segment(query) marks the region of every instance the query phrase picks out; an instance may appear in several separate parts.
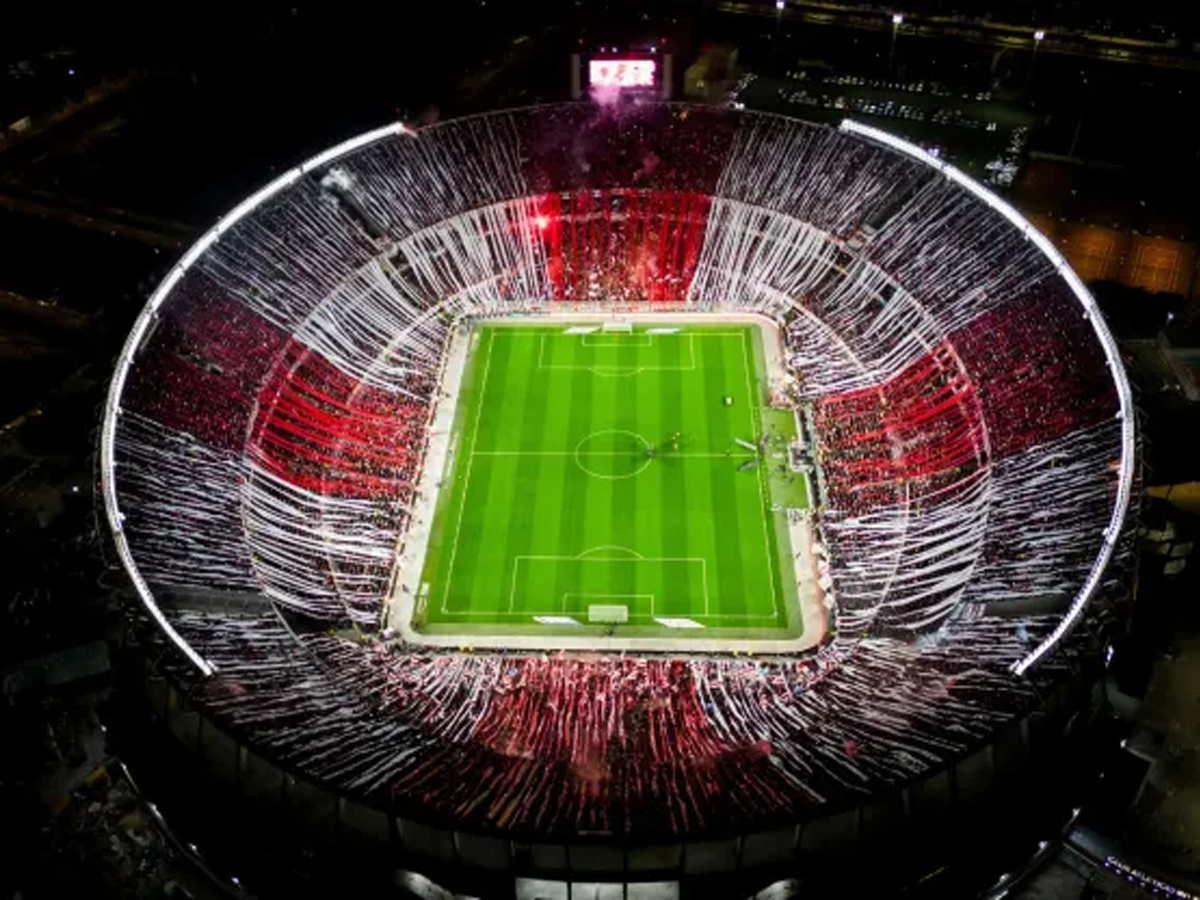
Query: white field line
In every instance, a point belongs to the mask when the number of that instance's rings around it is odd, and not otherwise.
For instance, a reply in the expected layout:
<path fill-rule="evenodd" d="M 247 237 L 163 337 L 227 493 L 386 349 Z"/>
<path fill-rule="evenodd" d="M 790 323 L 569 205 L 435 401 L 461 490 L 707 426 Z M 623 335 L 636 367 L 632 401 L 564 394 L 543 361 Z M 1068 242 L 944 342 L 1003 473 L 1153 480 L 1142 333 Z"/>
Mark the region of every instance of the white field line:
<path fill-rule="evenodd" d="M 547 337 L 584 338 L 584 346 L 603 347 L 614 347 L 627 346 L 648 347 L 653 346 L 653 342 L 633 345 L 622 342 L 615 342 L 599 344 L 589 344 L 586 340 L 590 335 L 568 335 L 561 333 L 530 332 L 524 336 L 539 336 L 538 370 L 588 371 L 603 377 L 616 377 L 654 371 L 675 372 L 686 372 L 695 371 L 697 366 L 694 337 L 737 337 L 742 332 L 732 332 L 682 333 L 678 335 L 643 335 L 649 338 L 660 337 L 672 337 L 687 338 L 689 351 L 689 365 L 669 366 L 648 365 L 633 367 L 598 364 L 579 365 L 573 364 L 545 364 L 544 353 Z M 513 334 L 523 334 L 520 330 L 514 329 Z"/>
<path fill-rule="evenodd" d="M 773 619 L 777 619 L 779 614 L 779 603 L 782 591 L 776 566 L 772 565 L 771 559 L 767 518 L 770 514 L 763 483 L 767 475 L 763 467 L 769 465 L 769 460 L 764 460 L 756 474 L 760 500 L 760 514 L 764 542 L 763 547 L 768 570 L 771 574 Z M 750 356 L 747 352 L 743 331 L 743 339 L 740 343 L 743 357 L 743 364 L 748 394 L 748 401 L 751 411 L 751 426 L 756 438 L 761 428 L 761 414 L 759 406 L 759 398 L 755 397 L 750 369 Z"/>
<path fill-rule="evenodd" d="M 586 601 L 595 600 L 611 601 L 616 600 L 635 600 L 649 598 L 650 602 L 650 617 L 654 617 L 655 594 L 618 593 L 564 592 L 562 600 L 563 615 L 577 615 L 587 618 L 586 610 L 581 612 L 567 611 L 571 598 L 580 598 Z M 594 604 L 588 604 L 589 607 Z"/>
<path fill-rule="evenodd" d="M 446 571 L 446 585 L 441 608 L 442 613 L 448 613 L 448 603 L 453 576 L 459 538 L 465 511 L 475 453 L 475 445 L 477 441 L 490 370 L 495 330 L 491 330 L 489 334 L 485 366 L 479 394 L 476 400 L 474 430 L 472 436 L 471 449 L 469 453 L 463 491 L 453 539 L 450 558 Z"/>
<path fill-rule="evenodd" d="M 619 333 L 609 332 L 604 341 L 588 340 L 598 336 L 594 334 L 570 335 L 563 334 L 564 337 L 582 337 L 582 345 L 592 347 L 622 347 L 626 346 L 645 347 L 652 347 L 654 335 L 643 332 L 630 332 L 626 338 L 645 338 L 644 343 L 640 340 L 634 344 L 631 340 L 623 339 Z M 662 338 L 667 335 L 657 335 Z"/>
<path fill-rule="evenodd" d="M 707 572 L 707 560 L 702 557 L 605 557 L 521 554 L 515 557 L 511 581 L 507 613 L 492 613 L 512 615 L 532 615 L 527 612 L 518 612 L 514 611 L 517 578 L 522 560 L 585 563 L 652 563 L 656 564 L 669 563 L 699 563 L 701 567 L 705 614 L 708 618 L 710 605 Z M 576 594 L 590 596 L 619 596 L 598 594 L 587 592 L 570 592 Z M 455 613 L 455 615 L 473 615 L 477 613 Z M 623 596 L 654 596 L 648 595 L 628 594 Z M 762 616 L 756 618 L 775 618 Z M 548 613 L 552 615 L 561 613 Z"/>
<path fill-rule="evenodd" d="M 654 598 L 655 594 L 627 593 L 607 593 L 585 592 L 564 592 L 564 600 L 568 598 L 575 597 L 590 599 L 600 599 L 645 598 Z"/>
<path fill-rule="evenodd" d="M 568 561 L 582 561 L 576 557 L 522 555 L 517 558 L 510 587 L 509 612 L 493 612 L 449 611 L 448 604 L 458 543 L 465 511 L 475 456 L 505 456 L 568 457 L 577 455 L 577 451 L 476 451 L 476 445 L 490 371 L 495 334 L 501 329 L 491 329 L 489 338 L 483 378 L 476 404 L 475 428 L 472 438 L 459 513 L 456 523 L 441 611 L 445 614 L 458 616 L 535 615 L 555 615 L 560 613 L 531 613 L 514 611 L 516 584 L 520 559 Z M 707 573 L 707 560 L 703 558 L 664 558 L 633 560 L 622 559 L 626 562 L 700 562 L 704 595 L 704 619 L 776 620 L 779 614 L 778 597 L 778 574 L 770 564 L 769 536 L 766 523 L 767 507 L 763 487 L 763 475 L 761 471 L 757 474 L 766 560 L 771 573 L 773 611 L 771 615 L 735 614 L 712 614 Z M 690 367 L 642 367 L 638 370 L 689 371 L 696 369 L 695 337 L 739 337 L 747 386 L 747 399 L 751 417 L 751 429 L 756 433 L 761 426 L 761 417 L 754 393 L 750 369 L 750 361 L 745 344 L 746 331 L 726 332 L 704 331 L 677 335 L 689 338 Z M 544 364 L 543 357 L 546 337 L 558 335 L 512 329 L 503 331 L 507 335 L 539 336 L 539 369 L 590 369 L 596 374 L 604 374 L 592 366 L 553 366 Z M 672 458 L 716 458 L 747 459 L 754 455 L 746 453 L 696 453 L 673 454 Z M 625 453 L 611 451 L 586 454 L 600 456 L 621 456 Z M 622 561 L 602 557 L 593 557 L 582 560 L 599 562 Z M 598 346 L 622 346 L 618 342 Z M 584 338 L 589 335 L 571 335 Z"/>
<path fill-rule="evenodd" d="M 576 451 L 543 451 L 529 450 L 514 451 L 497 450 L 493 451 L 474 451 L 472 455 L 480 457 L 509 457 L 536 456 L 540 457 L 601 456 L 619 457 L 637 455 L 636 453 L 615 451 L 590 451 L 580 454 Z M 754 454 L 743 452 L 734 453 L 718 452 L 707 452 L 673 453 L 656 456 L 655 459 L 702 458 L 718 458 L 745 459 L 754 458 Z"/>
<path fill-rule="evenodd" d="M 455 618 L 478 617 L 496 618 L 503 617 L 524 617 L 569 615 L 573 613 L 560 610 L 546 611 L 501 611 L 454 611 L 446 614 Z M 774 621 L 775 616 L 735 613 L 733 614 L 692 614 L 686 617 L 699 621 L 704 620 Z M 632 626 L 636 627 L 649 627 L 647 626 Z M 590 594 L 586 596 L 597 596 Z"/>
<path fill-rule="evenodd" d="M 661 636 L 630 637 L 590 635 L 573 636 L 559 632 L 534 633 L 526 630 L 516 616 L 557 615 L 552 611 L 541 613 L 525 612 L 512 615 L 510 624 L 523 628 L 519 633 L 470 631 L 470 641 L 476 649 L 517 649 L 529 651 L 677 652 L 682 646 L 692 653 L 703 654 L 739 651 L 762 653 L 795 653 L 813 648 L 823 637 L 825 623 L 820 614 L 812 618 L 815 625 L 796 638 L 727 637 Z M 707 330 L 715 322 L 757 327 L 763 336 L 763 346 L 768 373 L 780 373 L 784 366 L 777 323 L 763 315 L 747 311 L 730 313 L 671 311 L 655 312 L 623 312 L 622 317 L 654 326 L 701 325 L 706 329 L 692 333 L 696 336 L 736 336 L 742 333 Z M 460 647 L 467 632 L 447 633 L 417 631 L 412 625 L 413 595 L 401 588 L 401 579 L 395 578 L 388 619 L 400 639 L 412 646 L 450 648 Z M 614 314 L 609 309 L 569 312 L 558 311 L 534 327 L 510 327 L 514 320 L 508 316 L 481 319 L 471 327 L 501 325 L 506 334 L 532 336 L 544 335 L 551 324 L 602 322 Z M 722 627 L 766 627 L 766 617 L 739 613 L 708 615 Z M 410 526 L 405 557 L 424 564 L 429 534 Z M 448 614 L 466 627 L 474 616 L 510 620 L 509 614 L 494 611 L 478 612 L 465 611 Z M 432 484 L 421 502 L 429 519 L 440 491 L 449 489 L 449 483 Z M 810 621 L 801 601 L 806 624 Z M 440 464 L 445 456 L 436 456 Z"/>

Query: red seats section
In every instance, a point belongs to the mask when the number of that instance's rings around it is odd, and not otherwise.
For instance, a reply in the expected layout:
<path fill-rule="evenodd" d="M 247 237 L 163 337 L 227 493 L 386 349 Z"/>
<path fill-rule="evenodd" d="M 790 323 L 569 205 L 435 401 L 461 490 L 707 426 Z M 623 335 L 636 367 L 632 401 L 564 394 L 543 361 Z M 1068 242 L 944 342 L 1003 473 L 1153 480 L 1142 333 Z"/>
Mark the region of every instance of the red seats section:
<path fill-rule="evenodd" d="M 1077 300 L 1057 281 L 979 317 L 948 338 L 977 384 L 987 423 L 993 457 L 1000 460 L 1115 415 L 1119 407 L 1102 348 Z"/>
<path fill-rule="evenodd" d="M 619 190 L 545 195 L 538 203 L 539 214 L 534 223 L 544 243 L 547 260 L 547 273 L 554 301 L 684 302 L 703 244 L 711 198 L 701 194 L 678 191 Z"/>
<path fill-rule="evenodd" d="M 880 386 L 827 396 L 815 404 L 815 416 L 823 453 L 823 466 L 832 506 L 862 512 L 894 501 L 906 487 L 911 495 L 926 495 L 959 480 L 978 467 L 983 459 L 983 432 L 975 388 L 947 345 L 941 345 Z"/>
<path fill-rule="evenodd" d="M 165 307 L 156 330 L 130 370 L 123 405 L 171 429 L 191 434 L 203 443 L 218 449 L 240 451 L 244 446 L 248 424 L 253 411 L 255 393 L 286 338 L 282 332 L 243 305 L 226 297 L 220 289 L 199 273 L 190 272 L 177 288 L 187 299 Z"/>
<path fill-rule="evenodd" d="M 258 413 L 254 421 L 248 449 L 253 459 L 266 470 L 298 487 L 327 496 L 367 498 L 404 499 L 415 480 L 427 424 L 428 404 L 373 387 L 340 371 L 320 354 L 295 340 L 286 345 L 278 363 L 258 393 Z M 428 376 L 413 376 L 412 389 L 428 396 Z"/>

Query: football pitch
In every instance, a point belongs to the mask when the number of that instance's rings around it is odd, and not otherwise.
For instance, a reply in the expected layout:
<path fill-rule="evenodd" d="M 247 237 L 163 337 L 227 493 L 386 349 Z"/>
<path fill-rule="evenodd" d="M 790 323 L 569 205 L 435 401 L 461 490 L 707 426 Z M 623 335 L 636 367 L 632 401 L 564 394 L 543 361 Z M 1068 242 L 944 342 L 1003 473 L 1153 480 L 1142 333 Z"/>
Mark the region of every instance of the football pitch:
<path fill-rule="evenodd" d="M 807 506 L 807 482 L 786 472 L 784 449 L 796 433 L 792 414 L 767 409 L 761 328 L 741 324 L 643 326 L 620 332 L 584 326 L 498 323 L 474 327 L 413 613 L 413 629 L 430 634 L 614 635 L 667 638 L 795 638 L 801 634 L 795 570 L 784 508 Z"/>

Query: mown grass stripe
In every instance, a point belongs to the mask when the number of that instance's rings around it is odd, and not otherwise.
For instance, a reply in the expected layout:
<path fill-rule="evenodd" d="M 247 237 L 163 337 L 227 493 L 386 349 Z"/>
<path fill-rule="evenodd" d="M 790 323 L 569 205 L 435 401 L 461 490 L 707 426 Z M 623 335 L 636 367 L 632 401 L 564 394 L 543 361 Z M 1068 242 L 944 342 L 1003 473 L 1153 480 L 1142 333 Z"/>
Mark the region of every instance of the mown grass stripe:
<path fill-rule="evenodd" d="M 683 335 L 646 339 L 602 334 L 591 345 L 554 329 L 483 326 L 461 399 L 478 407 L 465 412 L 445 506 L 440 504 L 436 535 L 461 536 L 452 573 L 446 570 L 450 555 L 444 545 L 427 560 L 451 586 L 467 615 L 441 615 L 439 601 L 430 605 L 430 621 L 459 621 L 483 628 L 488 621 L 535 628 L 527 619 L 507 615 L 516 556 L 563 557 L 526 564 L 519 574 L 518 597 L 527 614 L 553 612 L 564 594 L 597 592 L 677 599 L 676 608 L 655 608 L 657 615 L 703 616 L 703 569 L 698 565 L 618 562 L 580 564 L 573 557 L 598 547 L 626 547 L 649 559 L 705 558 L 713 614 L 769 615 L 786 560 L 786 532 L 765 519 L 772 485 L 761 471 L 735 472 L 746 455 L 732 440 L 755 438 L 754 417 L 761 380 L 756 370 L 761 352 L 754 329 L 687 329 Z M 639 435 L 659 451 L 646 470 L 631 478 L 598 478 L 581 471 L 571 451 L 587 436 L 616 430 Z M 645 451 L 611 434 L 592 462 L 597 471 L 627 475 Z M 650 614 L 648 600 L 628 599 L 637 623 Z M 709 628 L 761 626 L 767 623 L 712 619 Z M 682 454 L 674 457 L 669 438 L 680 430 Z M 466 458 L 471 442 L 483 453 L 518 454 Z M 490 366 L 492 374 L 485 392 L 479 373 Z M 623 551 L 604 550 L 597 555 L 623 558 Z M 588 601 L 580 599 L 574 612 L 583 616 Z M 723 405 L 725 395 L 735 398 L 733 407 Z M 484 349 L 496 340 L 494 358 Z M 432 597 L 445 590 L 435 581 Z"/>
<path fill-rule="evenodd" d="M 475 429 L 460 446 L 459 471 L 464 473 L 461 477 L 462 503 L 458 522 L 451 532 L 451 545 L 448 564 L 445 606 L 448 611 L 468 610 L 476 598 L 475 583 L 478 572 L 478 552 L 486 526 L 481 511 L 487 507 L 490 487 L 496 479 L 490 477 L 491 468 L 483 458 L 472 458 L 473 451 L 490 447 L 499 424 L 492 412 L 493 405 L 487 402 L 489 391 L 504 391 L 510 345 L 497 333 L 483 335 L 487 355 L 476 394 L 475 401 L 481 404 L 475 417 Z"/>
<path fill-rule="evenodd" d="M 562 498 L 559 514 L 559 524 L 553 539 L 538 544 L 538 551 L 551 555 L 573 557 L 583 549 L 586 523 L 589 517 L 588 493 L 585 489 L 584 477 L 573 457 L 561 459 L 561 468 L 556 471 Z M 575 369 L 562 376 L 561 380 L 567 387 L 567 396 L 562 407 L 556 413 L 561 444 L 551 444 L 573 450 L 590 428 L 592 395 L 595 379 L 592 373 L 584 369 Z M 555 574 L 551 596 L 558 598 L 575 589 L 574 573 L 571 567 L 560 564 L 555 566 Z M 566 357 L 572 365 L 578 361 L 580 348 L 579 342 L 571 342 Z"/>
<path fill-rule="evenodd" d="M 743 599 L 739 609 L 730 612 L 758 617 L 771 615 L 776 601 L 776 582 L 771 551 L 773 524 L 770 520 L 770 493 L 765 482 L 766 469 L 761 465 L 744 474 L 752 476 L 736 484 L 741 495 L 735 511 L 743 537 L 743 554 L 741 562 L 744 575 Z M 729 341 L 726 350 L 727 367 L 731 382 L 730 389 L 745 397 L 743 404 L 747 411 L 746 425 L 756 441 L 762 434 L 761 405 L 765 401 L 760 380 L 756 377 L 754 349 L 750 342 L 751 333 L 748 329 L 738 339 Z"/>
<path fill-rule="evenodd" d="M 696 373 L 683 368 L 692 364 L 691 338 L 677 338 L 664 345 L 663 356 L 666 368 L 662 374 L 659 394 L 662 411 L 662 431 L 668 435 L 680 433 L 680 453 L 710 451 L 702 420 L 697 418 L 700 401 L 695 392 Z M 696 503 L 702 502 L 692 486 L 698 463 L 702 466 L 709 464 L 704 460 L 695 461 L 667 454 L 662 469 L 662 556 L 673 558 L 685 558 L 698 556 L 694 546 L 697 532 L 702 532 L 710 525 L 695 515 Z M 664 596 L 656 611 L 661 615 L 689 617 L 703 611 L 703 584 L 692 567 L 662 572 Z"/>
<path fill-rule="evenodd" d="M 661 401 L 661 386 L 668 373 L 657 367 L 667 364 L 667 351 L 653 345 L 643 350 L 638 363 L 647 370 L 636 376 L 636 430 L 654 446 L 659 455 L 638 478 L 636 504 L 629 512 L 634 535 L 630 547 L 646 558 L 664 557 L 663 540 L 669 511 L 664 500 L 664 480 L 667 469 L 662 457 L 664 407 Z M 662 574 L 658 567 L 650 565 L 632 565 L 634 592 L 652 597 L 661 602 L 664 589 Z M 648 599 L 639 604 L 647 621 L 654 612 L 653 601 Z"/>
<path fill-rule="evenodd" d="M 775 581 L 770 543 L 774 530 L 769 511 L 770 493 L 766 485 L 766 468 L 759 466 L 744 474 L 751 476 L 739 487 L 743 494 L 736 510 L 743 536 L 743 567 L 745 587 L 743 604 L 738 612 L 753 617 L 758 624 L 767 624 L 769 615 L 775 607 Z M 762 435 L 761 409 L 764 398 L 762 384 L 755 371 L 755 350 L 750 341 L 752 333 L 749 329 L 735 341 L 730 341 L 728 364 L 733 378 L 741 377 L 740 395 L 745 396 L 746 424 L 756 441 Z"/>
<path fill-rule="evenodd" d="M 704 342 L 705 374 L 704 380 L 709 424 L 709 440 L 713 446 L 726 449 L 730 454 L 726 462 L 708 467 L 706 485 L 715 528 L 714 539 L 709 551 L 709 558 L 716 564 L 709 567 L 710 615 L 720 615 L 727 611 L 730 603 L 736 604 L 744 587 L 741 576 L 741 534 L 736 516 L 736 482 L 741 475 L 737 470 L 746 452 L 735 444 L 735 438 L 745 437 L 739 425 L 745 415 L 744 405 L 732 390 L 727 349 L 732 339 L 727 333 L 720 338 Z M 726 405 L 726 398 L 734 400 L 733 405 Z"/>
<path fill-rule="evenodd" d="M 544 507 L 541 496 L 547 485 L 545 460 L 532 455 L 517 456 L 517 485 L 511 514 L 515 523 L 508 530 L 503 562 L 504 567 L 514 566 L 517 555 L 528 553 L 537 532 L 556 532 L 557 519 L 543 519 Z M 545 446 L 545 427 L 547 419 L 555 409 L 551 387 L 554 381 L 538 364 L 539 349 L 532 340 L 522 340 L 529 350 L 521 357 L 526 373 L 524 402 L 520 407 L 512 408 L 509 413 L 521 422 L 517 445 L 523 451 L 537 451 Z M 549 586 L 539 583 L 527 585 L 516 601 L 514 609 L 539 611 Z M 543 579 L 552 574 L 540 569 L 535 577 Z"/>
<path fill-rule="evenodd" d="M 457 553 L 462 564 L 472 566 L 462 574 L 472 585 L 472 608 L 500 610 L 507 607 L 508 599 L 503 580 L 495 577 L 496 569 L 503 571 L 515 554 L 512 548 L 525 546 L 532 523 L 532 512 L 527 505 L 517 502 L 518 497 L 530 491 L 529 468 L 522 457 L 494 457 L 484 460 L 478 457 L 473 461 L 490 474 L 481 506 L 475 512 L 475 518 L 483 524 L 468 555 L 462 546 Z M 533 384 L 531 362 L 535 358 L 531 342 L 499 331 L 495 338 L 497 355 L 492 365 L 493 392 L 488 440 L 476 445 L 476 449 L 522 446 L 526 418 L 519 412 L 537 401 L 531 394 Z"/>
<path fill-rule="evenodd" d="M 598 547 L 622 543 L 621 539 L 614 534 L 613 505 L 614 480 L 594 477 L 580 471 L 580 477 L 587 500 L 588 510 L 580 552 L 592 552 Z M 601 448 L 611 446 L 615 436 L 607 433 L 615 428 L 618 408 L 617 385 L 625 379 L 598 375 L 593 377 L 592 395 L 586 427 L 579 439 L 589 441 L 584 445 Z M 604 346 L 587 347 L 593 366 L 610 366 L 614 363 L 611 348 Z M 597 456 L 585 458 L 586 464 L 603 474 L 606 466 L 614 464 L 613 458 Z M 606 567 L 589 564 L 585 573 L 581 570 L 579 578 L 596 579 L 598 571 L 606 571 Z M 585 593 L 588 589 L 587 585 L 580 585 Z"/>

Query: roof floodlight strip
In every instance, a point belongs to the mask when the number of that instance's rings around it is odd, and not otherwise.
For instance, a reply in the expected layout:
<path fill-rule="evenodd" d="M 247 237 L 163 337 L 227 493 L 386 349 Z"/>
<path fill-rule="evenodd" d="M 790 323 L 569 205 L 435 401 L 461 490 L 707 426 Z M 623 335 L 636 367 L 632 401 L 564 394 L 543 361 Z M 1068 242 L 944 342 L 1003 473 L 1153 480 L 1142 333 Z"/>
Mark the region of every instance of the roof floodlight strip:
<path fill-rule="evenodd" d="M 115 469 L 115 448 L 116 422 L 121 413 L 120 399 L 132 362 L 160 307 L 189 268 L 220 239 L 221 235 L 273 196 L 298 181 L 302 176 L 362 147 L 393 136 L 412 133 L 401 123 L 393 123 L 357 136 L 328 149 L 281 175 L 234 207 L 188 249 L 155 290 L 136 321 L 118 358 L 107 399 L 101 435 L 100 456 L 102 496 L 117 552 L 146 610 L 176 647 L 206 676 L 213 674 L 216 669 L 189 645 L 171 625 L 157 605 L 132 556 L 123 529 L 124 516 L 120 511 L 116 494 Z"/>
<path fill-rule="evenodd" d="M 1013 207 L 969 176 L 918 146 L 877 128 L 847 119 L 840 124 L 840 130 L 880 143 L 934 167 L 1006 218 L 1042 251 L 1079 300 L 1104 350 L 1118 395 L 1122 446 L 1116 499 L 1101 549 L 1091 568 L 1083 586 L 1058 624 L 1031 652 L 1010 667 L 1019 676 L 1040 662 L 1078 623 L 1100 584 L 1121 534 L 1130 501 L 1135 465 L 1136 424 L 1130 388 L 1116 343 L 1105 323 L 1095 300 L 1079 277 L 1049 240 Z"/>

